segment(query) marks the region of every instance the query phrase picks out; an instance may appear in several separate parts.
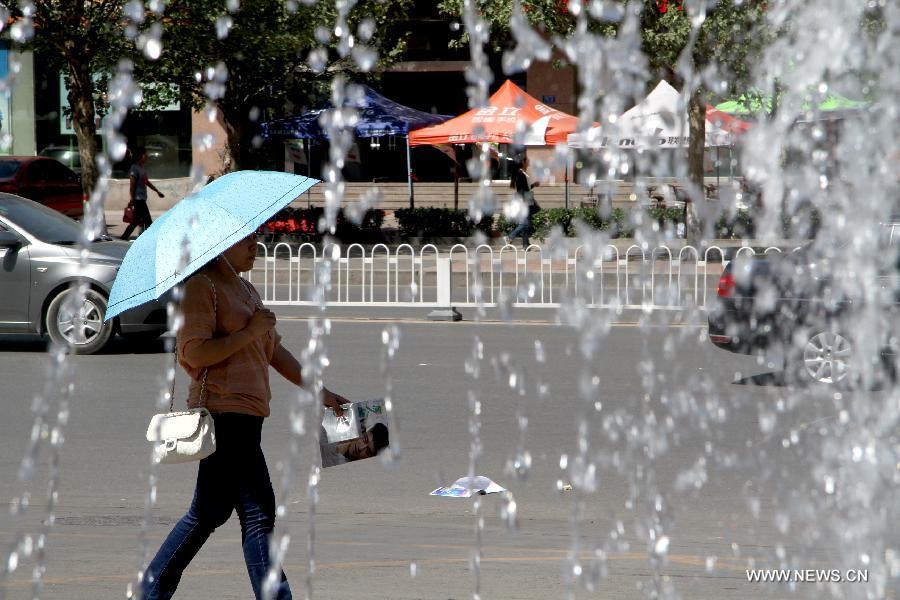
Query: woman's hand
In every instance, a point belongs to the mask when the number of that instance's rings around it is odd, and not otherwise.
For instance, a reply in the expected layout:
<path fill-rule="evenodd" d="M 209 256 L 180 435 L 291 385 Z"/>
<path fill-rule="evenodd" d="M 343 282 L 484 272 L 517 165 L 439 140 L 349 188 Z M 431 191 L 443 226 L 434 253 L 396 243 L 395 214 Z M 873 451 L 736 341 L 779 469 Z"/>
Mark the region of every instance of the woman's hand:
<path fill-rule="evenodd" d="M 277 320 L 274 312 L 268 309 L 260 308 L 253 315 L 245 328 L 254 338 L 262 336 L 275 327 Z"/>
<path fill-rule="evenodd" d="M 538 187 L 542 184 L 541 183 L 540 181 L 537 181 L 532 184 L 532 188 L 537 187 Z"/>
<path fill-rule="evenodd" d="M 325 388 L 322 393 L 323 397 L 323 403 L 325 407 L 330 408 L 335 412 L 336 416 L 343 416 L 342 404 L 349 404 L 349 401 L 345 398 Z"/>

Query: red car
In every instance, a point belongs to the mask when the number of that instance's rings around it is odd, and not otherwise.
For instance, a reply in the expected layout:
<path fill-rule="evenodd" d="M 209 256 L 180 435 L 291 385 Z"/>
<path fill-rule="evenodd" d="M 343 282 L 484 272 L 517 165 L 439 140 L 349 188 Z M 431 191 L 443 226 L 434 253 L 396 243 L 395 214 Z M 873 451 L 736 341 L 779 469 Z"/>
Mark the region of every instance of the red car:
<path fill-rule="evenodd" d="M 83 217 L 84 195 L 80 178 L 70 169 L 55 159 L 31 156 L 1 156 L 0 161 L 0 192 L 6 192 L 28 198 L 73 218 Z"/>

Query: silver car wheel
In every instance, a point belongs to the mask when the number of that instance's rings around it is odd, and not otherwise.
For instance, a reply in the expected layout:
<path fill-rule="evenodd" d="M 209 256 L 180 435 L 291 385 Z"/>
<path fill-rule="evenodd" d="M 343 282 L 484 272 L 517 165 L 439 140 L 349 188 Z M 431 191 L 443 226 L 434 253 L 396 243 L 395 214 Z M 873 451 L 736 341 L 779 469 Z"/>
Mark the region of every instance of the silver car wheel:
<path fill-rule="evenodd" d="M 839 382 L 846 378 L 849 373 L 849 361 L 852 350 L 849 341 L 841 335 L 827 332 L 823 332 L 814 336 L 809 340 L 804 348 L 803 361 L 806 373 L 812 380 L 823 383 L 832 384 Z"/>
<path fill-rule="evenodd" d="M 77 311 L 73 313 L 65 303 L 58 312 L 56 322 L 58 330 L 67 342 L 74 345 L 84 345 L 94 340 L 100 332 L 103 326 L 103 309 L 87 297 Z"/>

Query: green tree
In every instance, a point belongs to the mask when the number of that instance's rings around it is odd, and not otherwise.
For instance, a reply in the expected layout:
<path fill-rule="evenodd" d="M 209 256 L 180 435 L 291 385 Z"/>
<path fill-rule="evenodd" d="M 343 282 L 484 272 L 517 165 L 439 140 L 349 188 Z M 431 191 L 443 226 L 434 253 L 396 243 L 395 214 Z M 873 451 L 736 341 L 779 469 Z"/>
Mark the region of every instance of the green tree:
<path fill-rule="evenodd" d="M 97 0 L 90 2 L 79 0 L 33 0 L 33 25 L 35 34 L 21 44 L 22 50 L 31 50 L 44 55 L 53 67 L 60 69 L 64 73 L 73 125 L 78 144 L 82 168 L 82 185 L 86 196 L 92 192 L 98 176 L 95 158 L 98 149 L 96 119 L 98 107 L 103 105 L 104 78 L 96 78 L 97 74 L 110 73 L 119 57 L 128 55 L 133 46 L 123 35 L 122 12 L 123 2 L 119 0 Z M 13 15 L 21 20 L 21 11 Z"/>
<path fill-rule="evenodd" d="M 696 75 L 712 67 L 728 84 L 728 93 L 742 93 L 746 91 L 751 69 L 769 37 L 765 27 L 765 0 L 717 0 L 713 5 L 704 0 L 683 3 L 678 0 L 625 0 L 624 4 L 639 2 L 643 5 L 641 13 L 641 45 L 652 70 L 648 83 L 648 90 L 661 79 L 667 79 L 677 87 L 685 86 L 684 73 L 688 70 Z M 697 193 L 702 193 L 705 132 L 705 108 L 710 95 L 705 83 L 694 83 L 688 106 L 689 138 L 688 155 L 688 173 Z M 570 34 L 578 22 L 569 14 L 565 0 L 521 0 L 522 12 L 534 27 L 545 33 L 549 41 Z M 506 44 L 509 38 L 509 25 L 515 0 L 482 0 L 477 4 L 500 44 Z M 586 15 L 589 31 L 614 37 L 618 32 L 619 23 L 592 18 L 589 10 Z M 442 0 L 439 7 L 446 15 L 462 15 L 465 0 Z M 696 234 L 694 224 L 688 223 Z"/>
<path fill-rule="evenodd" d="M 732 0 L 719 0 L 713 5 L 702 2 L 682 5 L 681 1 L 664 4 L 665 0 L 643 0 L 642 23 L 642 47 L 658 77 L 667 78 L 677 87 L 683 87 L 685 68 L 694 74 L 701 74 L 711 67 L 728 84 L 728 94 L 743 93 L 749 84 L 752 66 L 756 62 L 769 38 L 766 27 L 764 0 L 745 0 L 739 3 Z M 702 79 L 693 85 L 688 104 L 689 143 L 687 157 L 689 178 L 694 186 L 694 194 L 703 194 L 704 176 L 703 166 L 706 126 L 706 105 L 712 96 Z M 698 232 L 698 223 L 693 211 L 687 210 L 688 236 L 695 237 Z"/>
<path fill-rule="evenodd" d="M 229 15 L 225 0 L 175 0 L 167 7 L 163 54 L 159 61 L 142 65 L 147 77 L 178 84 L 184 97 L 196 108 L 202 108 L 208 96 L 221 114 L 226 132 L 229 160 L 224 169 L 231 170 L 252 166 L 256 158 L 253 151 L 260 121 L 282 111 L 286 103 L 302 106 L 324 97 L 334 76 L 342 72 L 355 79 L 369 78 L 399 57 L 405 48 L 402 24 L 411 0 L 391 1 L 365 0 L 357 3 L 347 17 L 347 28 L 353 37 L 353 49 L 347 47 L 349 37 L 341 39 L 333 36 L 337 15 L 334 2 L 299 3 L 293 11 L 286 10 L 284 0 L 257 0 L 241 3 L 239 8 Z M 227 36 L 220 40 L 224 18 L 231 22 Z M 321 47 L 326 51 L 310 61 L 310 52 Z M 376 61 L 368 51 L 360 52 L 360 44 L 379 55 Z M 213 70 L 212 80 L 203 73 L 209 68 Z"/>
<path fill-rule="evenodd" d="M 259 121 L 270 110 L 280 110 L 286 101 L 301 105 L 323 95 L 335 73 L 351 73 L 366 78 L 398 58 L 405 49 L 403 21 L 411 0 L 391 2 L 364 0 L 356 4 L 347 19 L 357 45 L 364 43 L 378 53 L 378 60 L 370 66 L 338 51 L 339 40 L 323 39 L 327 49 L 321 70 L 313 70 L 308 63 L 309 52 L 320 45 L 316 29 L 322 25 L 328 38 L 337 16 L 333 2 L 318 2 L 311 7 L 301 2 L 294 13 L 286 10 L 283 0 L 256 0 L 239 4 L 231 0 L 174 0 L 161 16 L 130 7 L 131 19 L 125 17 L 126 0 L 34 0 L 32 19 L 34 34 L 23 41 L 20 48 L 42 54 L 52 66 L 63 71 L 82 167 L 82 186 L 89 195 L 97 182 L 97 117 L 105 111 L 106 85 L 123 57 L 135 63 L 134 77 L 141 83 L 173 83 L 179 86 L 181 100 L 196 108 L 203 106 L 206 96 L 212 93 L 216 108 L 221 112 L 228 137 L 227 144 L 234 169 L 248 159 Z M 163 27 L 161 56 L 152 60 L 141 54 L 132 39 L 161 23 Z M 143 109 L 171 101 L 170 87 L 144 87 Z M 195 75 L 220 65 L 225 66 L 210 80 Z M 12 12 L 19 23 L 25 23 L 21 10 Z M 230 14 L 229 5 L 239 8 Z"/>
<path fill-rule="evenodd" d="M 567 8 L 567 0 L 519 0 L 522 11 L 533 27 L 549 36 L 554 35 L 566 35 L 574 30 L 575 22 Z M 510 23 L 512 19 L 514 7 L 514 0 L 481 0 L 476 2 L 483 19 L 491 26 L 491 44 L 493 50 L 502 50 L 510 42 Z M 455 18 L 461 18 L 464 11 L 465 0 L 441 0 L 438 4 L 438 9 L 443 15 Z M 463 44 L 468 43 L 468 34 L 462 28 L 459 38 L 452 43 Z"/>

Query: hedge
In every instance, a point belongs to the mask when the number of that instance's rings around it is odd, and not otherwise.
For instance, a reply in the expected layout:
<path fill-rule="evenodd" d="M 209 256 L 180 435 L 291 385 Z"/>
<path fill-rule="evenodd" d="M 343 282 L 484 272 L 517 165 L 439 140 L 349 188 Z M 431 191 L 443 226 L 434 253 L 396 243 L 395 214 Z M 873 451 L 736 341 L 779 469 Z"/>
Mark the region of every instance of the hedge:
<path fill-rule="evenodd" d="M 398 209 L 393 212 L 399 224 L 399 231 L 401 238 L 407 240 L 414 237 L 428 240 L 441 237 L 462 238 L 471 236 L 477 231 L 481 231 L 490 237 L 493 227 L 493 216 L 485 216 L 477 225 L 469 219 L 467 211 L 441 208 L 416 208 L 412 209 Z"/>
<path fill-rule="evenodd" d="M 533 227 L 532 236 L 541 239 L 547 239 L 553 227 L 558 225 L 566 237 L 573 237 L 577 235 L 576 222 L 580 221 L 596 230 L 609 231 L 614 238 L 633 237 L 636 224 L 623 209 L 617 208 L 613 210 L 610 218 L 606 219 L 601 218 L 598 211 L 592 208 L 553 208 L 540 211 L 533 216 L 532 221 Z M 732 217 L 722 215 L 714 225 L 714 236 L 720 239 L 731 239 L 754 238 L 756 231 L 754 216 L 749 210 L 740 209 Z M 782 218 L 782 234 L 787 238 L 803 235 L 807 237 L 814 237 L 820 225 L 821 215 L 814 209 L 810 209 L 800 215 L 786 216 Z M 643 223 L 658 221 L 662 228 L 671 225 L 673 228 L 684 221 L 684 209 L 673 207 L 652 207 L 639 214 L 649 220 Z M 503 234 L 507 234 L 518 224 L 502 216 L 497 219 L 497 230 Z"/>
<path fill-rule="evenodd" d="M 613 209 L 611 217 L 603 220 L 598 210 L 586 207 L 576 208 L 558 208 L 544 209 L 537 212 L 532 218 L 533 231 L 532 236 L 541 239 L 547 238 L 554 226 L 559 226 L 566 237 L 575 237 L 577 233 L 577 223 L 581 222 L 594 229 L 612 232 L 613 237 L 623 237 L 622 233 L 626 231 L 625 223 L 626 217 L 625 211 L 619 208 Z M 497 230 L 504 234 L 508 234 L 518 224 L 501 216 L 497 219 Z"/>
<path fill-rule="evenodd" d="M 265 234 L 270 233 L 290 235 L 299 241 L 320 241 L 324 234 L 319 231 L 318 225 L 324 214 L 324 207 L 313 207 L 309 208 L 284 208 L 260 227 L 259 233 Z M 378 209 L 368 209 L 359 225 L 355 224 L 347 218 L 342 209 L 338 212 L 334 237 L 343 242 L 360 241 L 380 241 L 384 239 L 381 230 L 385 215 L 385 211 Z"/>
<path fill-rule="evenodd" d="M 502 234 L 507 234 L 518 224 L 501 216 L 486 216 L 478 225 L 469 220 L 467 211 L 439 208 L 417 208 L 395 210 L 401 239 L 420 238 L 424 241 L 436 238 L 466 238 L 479 231 L 490 237 L 494 229 Z M 555 208 L 540 210 L 533 217 L 533 237 L 546 240 L 554 226 L 559 226 L 566 237 L 576 237 L 578 221 L 595 230 L 606 231 L 614 238 L 629 237 L 634 235 L 635 219 L 629 219 L 629 213 L 617 207 L 604 219 L 595 208 L 579 207 L 575 208 Z M 322 207 L 308 208 L 285 208 L 258 229 L 261 234 L 289 234 L 298 241 L 320 241 L 323 236 L 318 230 L 318 223 L 325 213 Z M 385 240 L 381 230 L 385 215 L 383 210 L 369 209 L 359 225 L 352 223 L 340 210 L 338 214 L 335 237 L 342 242 L 372 242 Z M 738 210 L 731 216 L 722 215 L 714 225 L 714 236 L 722 239 L 755 238 L 756 228 L 753 214 L 747 210 Z M 816 209 L 809 207 L 795 215 L 782 217 L 782 232 L 785 237 L 800 235 L 814 237 L 819 228 L 821 217 Z M 641 213 L 631 213 L 632 217 L 640 216 L 643 222 L 660 221 L 663 227 L 682 223 L 684 218 L 683 208 L 652 207 Z"/>

